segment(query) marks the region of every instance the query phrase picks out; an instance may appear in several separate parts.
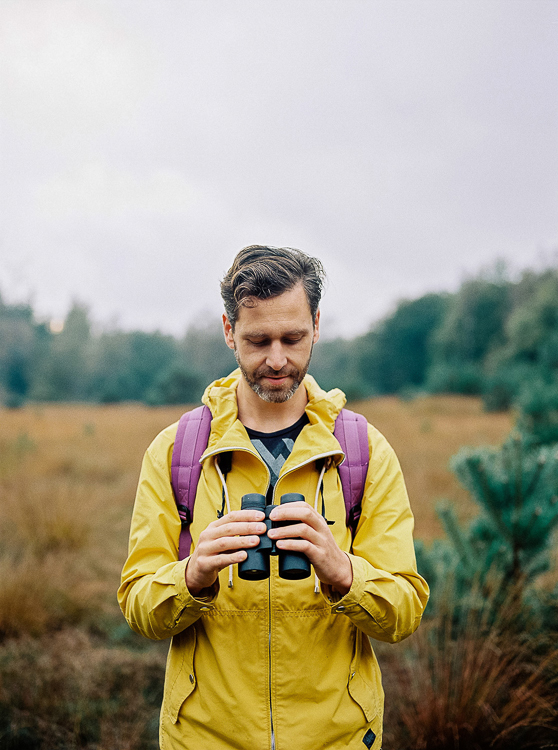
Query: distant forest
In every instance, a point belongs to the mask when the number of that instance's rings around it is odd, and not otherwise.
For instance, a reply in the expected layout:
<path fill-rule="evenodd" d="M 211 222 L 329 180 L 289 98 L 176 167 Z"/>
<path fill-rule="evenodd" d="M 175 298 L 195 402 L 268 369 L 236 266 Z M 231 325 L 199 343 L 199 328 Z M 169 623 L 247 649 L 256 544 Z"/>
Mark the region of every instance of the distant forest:
<path fill-rule="evenodd" d="M 393 393 L 409 398 L 422 393 L 452 393 L 481 395 L 488 410 L 505 410 L 522 397 L 522 392 L 538 387 L 558 389 L 558 267 L 537 271 L 525 271 L 513 280 L 497 268 L 464 282 L 456 293 L 430 293 L 416 299 L 399 301 L 394 311 L 358 337 L 321 341 L 316 345 L 310 371 L 324 388 L 341 387 L 350 399 Z M 76 302 L 69 311 L 60 332 L 52 332 L 48 323 L 38 320 L 30 304 L 6 304 L 0 295 L 0 403 L 14 409 L 30 401 L 84 401 L 107 403 L 135 400 L 155 405 L 197 402 L 208 382 L 231 371 L 236 365 L 232 354 L 225 344 L 219 324 L 190 328 L 182 339 L 157 332 L 107 330 L 95 331 L 87 307 Z"/>

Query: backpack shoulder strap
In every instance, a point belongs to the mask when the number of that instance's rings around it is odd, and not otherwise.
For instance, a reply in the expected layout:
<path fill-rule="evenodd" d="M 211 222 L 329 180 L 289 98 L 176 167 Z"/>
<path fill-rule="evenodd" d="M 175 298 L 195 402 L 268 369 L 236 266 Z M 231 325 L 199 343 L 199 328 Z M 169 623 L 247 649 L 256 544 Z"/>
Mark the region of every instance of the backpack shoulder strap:
<path fill-rule="evenodd" d="M 192 521 L 197 487 L 201 473 L 200 459 L 206 449 L 210 433 L 212 416 L 208 407 L 204 405 L 184 414 L 179 421 L 173 451 L 171 466 L 171 481 L 175 499 L 182 526 L 179 543 L 179 559 L 184 559 L 190 552 L 191 542 L 190 525 Z M 354 536 L 361 513 L 361 505 L 369 460 L 367 422 L 364 416 L 343 408 L 336 419 L 334 434 L 345 454 L 345 461 L 338 467 L 345 503 L 347 525 Z"/>
<path fill-rule="evenodd" d="M 179 421 L 173 451 L 171 466 L 171 481 L 176 503 L 182 526 L 179 543 L 179 560 L 183 559 L 190 554 L 191 540 L 190 525 L 192 521 L 196 493 L 201 471 L 200 459 L 207 447 L 211 426 L 212 415 L 210 409 L 204 405 L 183 414 Z"/>
<path fill-rule="evenodd" d="M 345 454 L 345 461 L 338 467 L 345 503 L 347 525 L 354 537 L 361 513 L 361 505 L 369 462 L 368 427 L 366 417 L 346 409 L 342 409 L 335 422 L 334 434 Z"/>

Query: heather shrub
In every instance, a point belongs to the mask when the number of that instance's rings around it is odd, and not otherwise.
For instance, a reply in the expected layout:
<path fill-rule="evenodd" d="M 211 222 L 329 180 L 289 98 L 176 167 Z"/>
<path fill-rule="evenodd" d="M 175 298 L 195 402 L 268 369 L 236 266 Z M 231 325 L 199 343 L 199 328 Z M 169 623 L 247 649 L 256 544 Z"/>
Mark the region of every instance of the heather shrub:
<path fill-rule="evenodd" d="M 558 650 L 555 639 L 551 645 L 509 633 L 509 612 L 499 621 L 493 619 L 494 606 L 469 611 L 467 616 L 458 618 L 460 625 L 455 629 L 456 616 L 449 604 L 444 616 L 423 624 L 410 640 L 395 650 L 381 643 L 377 649 L 383 671 L 386 702 L 384 746 L 406 750 L 506 750 L 512 747 L 516 750 L 558 746 Z"/>
<path fill-rule="evenodd" d="M 155 750 L 157 746 L 157 729 L 164 674 L 165 652 L 160 648 L 138 651 L 105 648 L 81 630 L 66 628 L 56 633 L 36 639 L 27 637 L 6 641 L 0 648 L 0 730 L 1 746 L 7 750 L 21 750 L 28 747 L 37 750 L 116 750 Z"/>

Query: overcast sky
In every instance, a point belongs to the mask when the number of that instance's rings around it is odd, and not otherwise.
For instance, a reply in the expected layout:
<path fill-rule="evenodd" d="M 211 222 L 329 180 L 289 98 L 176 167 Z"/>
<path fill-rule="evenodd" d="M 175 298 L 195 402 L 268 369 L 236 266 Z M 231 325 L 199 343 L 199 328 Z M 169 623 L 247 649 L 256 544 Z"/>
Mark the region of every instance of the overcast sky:
<path fill-rule="evenodd" d="M 323 259 L 330 280 L 322 308 L 326 334 L 357 334 L 391 310 L 399 299 L 434 290 L 455 289 L 463 279 L 503 258 L 515 269 L 547 262 L 558 248 L 558 1 L 552 0 L 191 0 L 0 0 L 0 291 L 7 300 L 30 300 L 42 316 L 62 318 L 74 298 L 88 304 L 99 323 L 182 333 L 188 325 L 220 314 L 219 280 L 242 245 L 260 243 L 298 247 Z"/>

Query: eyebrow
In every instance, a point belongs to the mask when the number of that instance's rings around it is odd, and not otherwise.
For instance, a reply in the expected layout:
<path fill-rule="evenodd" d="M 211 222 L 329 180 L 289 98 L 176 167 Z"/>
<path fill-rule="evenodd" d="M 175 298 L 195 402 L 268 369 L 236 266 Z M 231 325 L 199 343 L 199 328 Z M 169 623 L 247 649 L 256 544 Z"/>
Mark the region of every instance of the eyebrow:
<path fill-rule="evenodd" d="M 292 336 L 302 336 L 308 334 L 311 330 L 307 328 L 302 329 L 297 329 L 286 331 L 281 334 L 281 338 Z M 250 331 L 243 334 L 243 338 L 270 338 L 270 333 L 266 332 Z"/>

